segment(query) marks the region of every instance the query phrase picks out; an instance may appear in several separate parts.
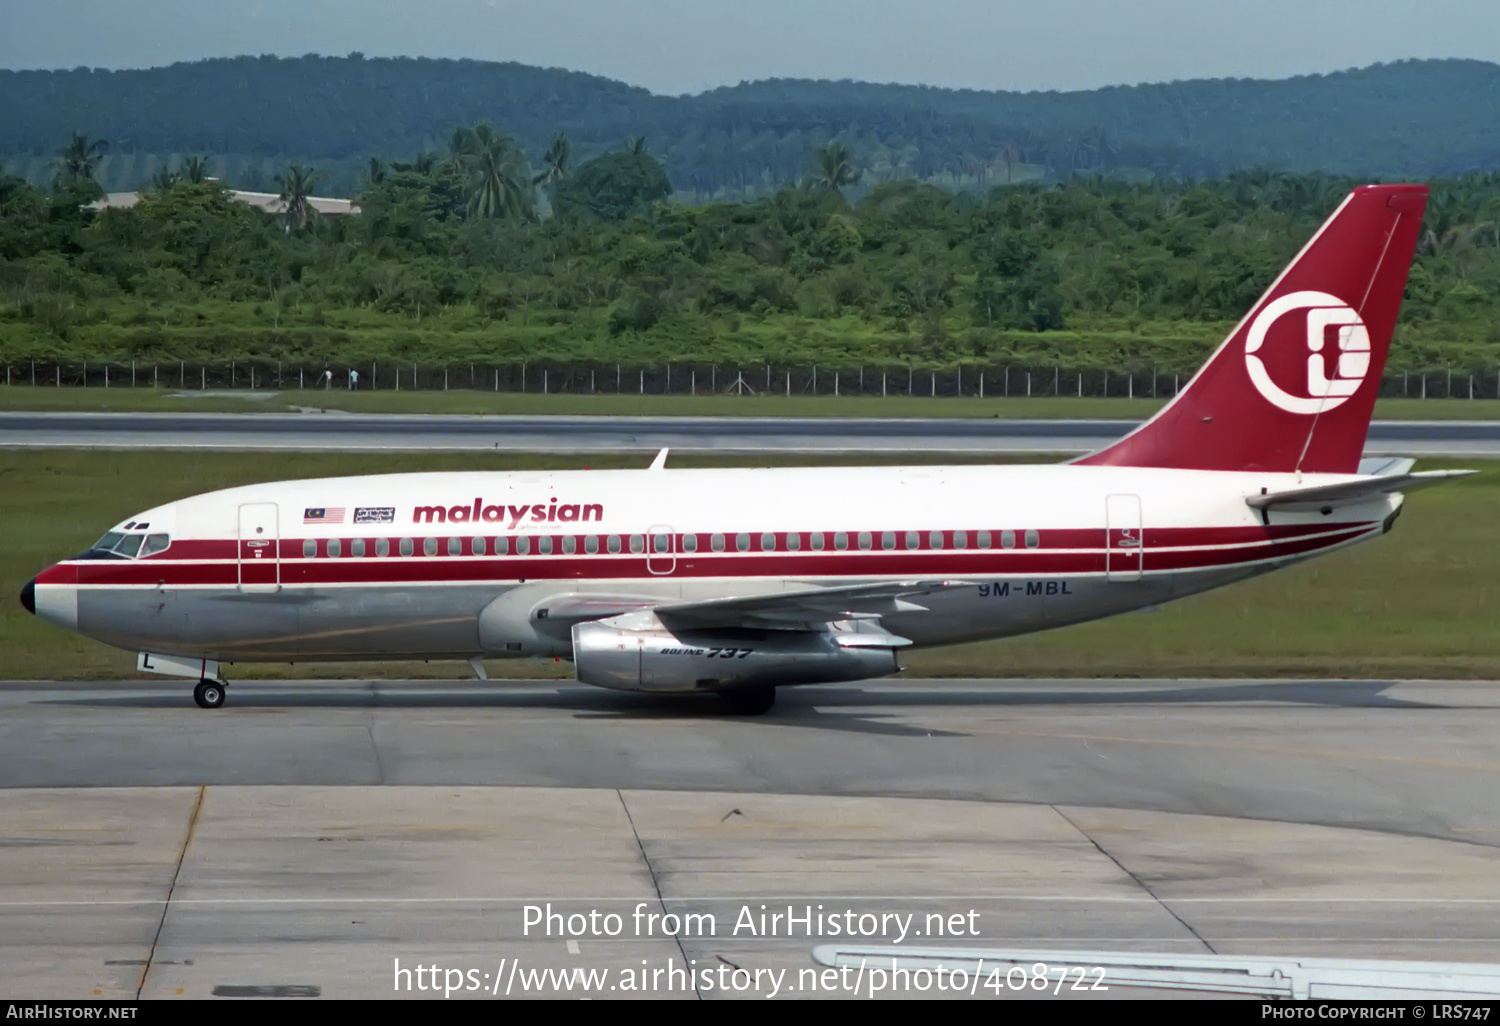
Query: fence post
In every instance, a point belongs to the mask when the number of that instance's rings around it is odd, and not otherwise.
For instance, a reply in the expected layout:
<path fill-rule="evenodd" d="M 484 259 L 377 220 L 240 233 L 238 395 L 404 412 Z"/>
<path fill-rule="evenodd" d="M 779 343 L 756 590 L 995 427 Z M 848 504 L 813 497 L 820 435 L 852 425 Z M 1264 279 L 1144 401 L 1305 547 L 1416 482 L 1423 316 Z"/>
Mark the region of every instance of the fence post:
<path fill-rule="evenodd" d="M 1077 394 L 1080 399 L 1082 396 L 1082 374 L 1080 371 L 1078 374 L 1078 387 Z"/>
<path fill-rule="evenodd" d="M 840 393 L 839 377 L 839 373 L 836 369 L 835 376 L 835 382 L 834 393 L 835 397 L 838 397 Z"/>
<path fill-rule="evenodd" d="M 639 373 L 639 395 L 644 395 L 644 369 L 642 368 Z"/>
<path fill-rule="evenodd" d="M 984 385 L 985 373 L 981 368 L 978 384 L 978 397 L 983 400 L 984 397 Z"/>
<path fill-rule="evenodd" d="M 132 358 L 131 365 L 131 385 L 132 389 L 136 387 L 136 361 Z M 1451 370 L 1450 375 L 1451 377 Z"/>
<path fill-rule="evenodd" d="M 690 372 L 690 396 L 695 397 L 696 395 L 696 370 L 694 367 Z"/>
<path fill-rule="evenodd" d="M 206 366 L 200 366 L 200 391 L 206 391 Z"/>
<path fill-rule="evenodd" d="M 1060 396 L 1060 367 L 1055 366 L 1054 371 L 1054 396 Z"/>
<path fill-rule="evenodd" d="M 935 371 L 931 373 L 931 377 L 930 396 L 935 398 Z"/>
<path fill-rule="evenodd" d="M 109 386 L 109 366 L 107 361 L 104 366 L 104 386 L 107 390 Z"/>
<path fill-rule="evenodd" d="M 1028 370 L 1026 373 L 1026 396 L 1031 398 L 1032 390 L 1031 384 L 1032 378 L 1032 373 Z"/>

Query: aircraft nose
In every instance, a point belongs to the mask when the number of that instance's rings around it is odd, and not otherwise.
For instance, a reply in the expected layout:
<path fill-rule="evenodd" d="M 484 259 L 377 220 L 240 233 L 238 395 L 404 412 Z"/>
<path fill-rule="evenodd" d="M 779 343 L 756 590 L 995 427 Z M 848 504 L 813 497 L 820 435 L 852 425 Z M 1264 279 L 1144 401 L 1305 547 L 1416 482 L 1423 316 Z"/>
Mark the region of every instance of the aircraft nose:
<path fill-rule="evenodd" d="M 35 615 L 36 611 L 35 595 L 36 589 L 36 581 L 34 577 L 32 580 L 28 581 L 21 591 L 20 598 L 21 603 L 28 612 Z"/>

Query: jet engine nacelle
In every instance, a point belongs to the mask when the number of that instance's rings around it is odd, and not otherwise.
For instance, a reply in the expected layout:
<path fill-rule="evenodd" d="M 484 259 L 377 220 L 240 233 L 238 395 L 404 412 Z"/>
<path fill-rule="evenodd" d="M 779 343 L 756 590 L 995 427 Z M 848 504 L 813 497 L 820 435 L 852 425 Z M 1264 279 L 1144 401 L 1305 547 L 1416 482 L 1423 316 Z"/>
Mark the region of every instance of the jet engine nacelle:
<path fill-rule="evenodd" d="M 865 624 L 836 625 L 828 632 L 754 629 L 674 630 L 663 625 L 654 615 L 644 612 L 574 625 L 572 629 L 573 655 L 578 680 L 592 685 L 623 690 L 658 692 L 718 691 L 751 686 L 829 683 L 882 677 L 898 671 L 894 648 L 910 642 Z"/>

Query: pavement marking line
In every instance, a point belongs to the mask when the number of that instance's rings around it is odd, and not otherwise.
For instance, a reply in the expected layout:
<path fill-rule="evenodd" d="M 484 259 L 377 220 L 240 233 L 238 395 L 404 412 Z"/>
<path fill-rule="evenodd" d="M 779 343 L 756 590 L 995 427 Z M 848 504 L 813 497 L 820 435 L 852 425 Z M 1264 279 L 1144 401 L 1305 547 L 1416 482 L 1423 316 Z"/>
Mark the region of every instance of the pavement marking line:
<path fill-rule="evenodd" d="M 1277 755 L 1294 755 L 1323 758 L 1361 760 L 1500 773 L 1500 766 L 1481 763 L 1472 763 L 1353 752 L 1326 751 L 1313 749 L 1289 749 L 1275 747 L 1168 739 L 1085 734 L 978 729 L 961 727 L 963 735 L 1007 736 L 1047 739 L 1110 742 L 1130 744 L 1171 746 L 1252 752 Z"/>
<path fill-rule="evenodd" d="M 140 1000 L 164 926 L 174 890 L 189 846 L 193 837 L 206 795 L 206 784 L 198 787 L 198 794 L 191 812 L 185 836 L 165 899 L 162 903 L 162 913 L 138 983 L 135 1000 Z"/>

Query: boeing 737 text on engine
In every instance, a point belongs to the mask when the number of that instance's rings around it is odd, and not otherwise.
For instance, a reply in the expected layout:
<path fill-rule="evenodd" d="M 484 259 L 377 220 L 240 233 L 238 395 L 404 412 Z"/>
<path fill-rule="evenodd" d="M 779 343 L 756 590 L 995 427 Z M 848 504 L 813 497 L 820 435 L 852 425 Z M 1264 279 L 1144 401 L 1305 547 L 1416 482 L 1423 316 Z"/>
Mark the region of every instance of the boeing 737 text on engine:
<path fill-rule="evenodd" d="M 1181 393 L 1156 415 L 1109 448 L 1065 465 L 669 470 L 660 457 L 649 470 L 391 475 L 250 485 L 189 498 L 140 513 L 107 532 L 92 548 L 42 571 L 23 591 L 25 607 L 59 626 L 139 653 L 140 669 L 196 678 L 199 705 L 222 705 L 224 663 L 433 658 L 481 659 L 506 656 L 570 658 L 581 681 L 605 687 L 656 692 L 716 692 L 740 712 L 765 712 L 778 686 L 865 679 L 895 672 L 900 649 L 1014 635 L 1104 617 L 1219 587 L 1379 535 L 1392 527 L 1406 491 L 1442 480 L 1449 472 L 1413 473 L 1409 459 L 1361 463 L 1362 451 L 1427 198 L 1425 186 L 1379 184 L 1352 191 Z"/>

